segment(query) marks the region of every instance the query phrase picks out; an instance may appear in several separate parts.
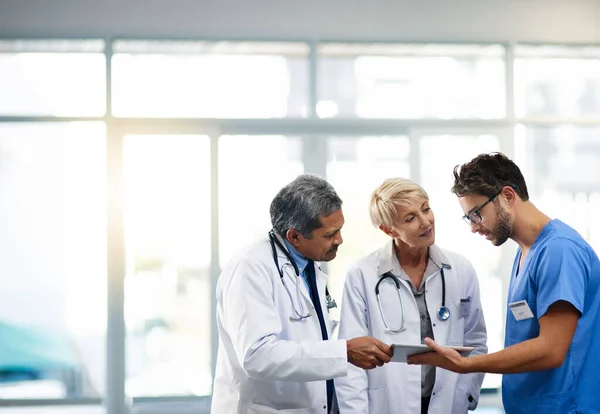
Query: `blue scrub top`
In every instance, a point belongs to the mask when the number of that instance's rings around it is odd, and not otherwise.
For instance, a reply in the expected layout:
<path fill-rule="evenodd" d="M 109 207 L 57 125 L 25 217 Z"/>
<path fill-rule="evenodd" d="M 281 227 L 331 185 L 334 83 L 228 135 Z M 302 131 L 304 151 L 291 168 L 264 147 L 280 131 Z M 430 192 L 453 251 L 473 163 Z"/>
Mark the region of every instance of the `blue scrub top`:
<path fill-rule="evenodd" d="M 558 220 L 552 220 L 541 231 L 517 274 L 521 253 L 519 248 L 513 266 L 508 297 L 508 304 L 525 299 L 533 314 L 533 318 L 517 321 L 508 307 L 507 312 L 505 348 L 539 336 L 539 320 L 554 302 L 565 301 L 573 305 L 581 314 L 570 349 L 562 366 L 557 368 L 543 371 L 504 375 L 502 392 L 504 407 L 507 414 L 520 413 L 558 414 L 579 413 L 600 413 L 600 392 L 597 387 L 597 376 L 600 369 L 600 261 L 591 247 L 575 230 Z"/>

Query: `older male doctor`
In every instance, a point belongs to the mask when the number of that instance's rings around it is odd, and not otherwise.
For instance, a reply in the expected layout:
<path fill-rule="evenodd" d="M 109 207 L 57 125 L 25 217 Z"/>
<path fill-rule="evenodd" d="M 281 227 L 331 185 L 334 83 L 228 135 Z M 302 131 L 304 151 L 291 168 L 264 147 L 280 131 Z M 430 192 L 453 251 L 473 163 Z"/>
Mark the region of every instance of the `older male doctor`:
<path fill-rule="evenodd" d="M 435 337 L 436 341 L 447 345 L 475 347 L 475 353 L 487 353 L 485 325 L 481 308 L 477 277 L 469 261 L 460 255 L 440 248 L 435 243 L 434 215 L 426 192 L 413 181 L 402 178 L 387 179 L 373 194 L 371 201 L 371 218 L 374 225 L 392 238 L 385 246 L 360 260 L 350 268 L 346 281 L 340 325 L 340 338 L 361 335 L 371 335 L 387 343 L 410 345 L 423 343 L 425 337 Z M 430 366 L 410 366 L 403 362 L 392 362 L 380 368 L 367 372 L 350 367 L 348 377 L 336 379 L 336 388 L 341 414 L 451 414 L 463 414 L 477 406 L 483 374 L 460 375 Z"/>
<path fill-rule="evenodd" d="M 328 314 L 329 307 L 333 305 L 326 287 L 327 277 L 316 262 L 333 260 L 342 241 L 341 230 L 344 223 L 340 199 L 330 184 L 318 177 L 306 174 L 300 176 L 281 190 L 271 203 L 271 219 L 273 227 L 267 238 L 252 245 L 240 253 L 224 268 L 217 285 L 217 323 L 219 334 L 219 346 L 211 412 L 217 414 L 258 414 L 265 413 L 300 414 L 335 413 L 335 394 L 333 378 L 347 375 L 348 362 L 362 369 L 370 369 L 388 362 L 392 354 L 391 347 L 372 337 L 363 337 L 347 340 L 331 340 L 332 326 Z"/>

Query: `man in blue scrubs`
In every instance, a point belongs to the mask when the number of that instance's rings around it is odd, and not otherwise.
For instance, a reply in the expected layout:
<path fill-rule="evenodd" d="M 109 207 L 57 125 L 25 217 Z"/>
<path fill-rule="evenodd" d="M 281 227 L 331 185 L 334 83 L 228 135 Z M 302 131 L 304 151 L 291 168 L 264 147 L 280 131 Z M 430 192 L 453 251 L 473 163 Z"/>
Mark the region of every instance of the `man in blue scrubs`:
<path fill-rule="evenodd" d="M 408 363 L 433 365 L 460 373 L 486 372 L 503 374 L 503 401 L 506 414 L 523 413 L 557 414 L 580 413 L 600 413 L 600 395 L 596 378 L 600 369 L 600 261 L 591 247 L 575 230 L 558 220 L 552 220 L 530 203 L 525 181 L 517 165 L 501 153 L 481 155 L 454 170 L 455 183 L 453 189 L 465 214 L 463 218 L 470 226 L 472 232 L 480 234 L 497 247 L 511 237 L 519 247 L 513 266 L 508 297 L 505 349 L 495 353 L 464 358 L 454 350 L 440 346 L 430 339 L 425 342 L 437 352 L 412 357 Z"/>

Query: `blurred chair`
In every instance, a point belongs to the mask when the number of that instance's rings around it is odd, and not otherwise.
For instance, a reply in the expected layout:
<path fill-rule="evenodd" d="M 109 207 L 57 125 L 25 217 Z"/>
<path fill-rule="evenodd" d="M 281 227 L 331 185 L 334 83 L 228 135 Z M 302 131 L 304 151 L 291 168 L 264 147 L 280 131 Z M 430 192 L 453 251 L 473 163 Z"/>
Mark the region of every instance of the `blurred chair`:
<path fill-rule="evenodd" d="M 77 353 L 67 335 L 58 332 L 29 327 L 15 325 L 0 321 L 0 386 L 8 386 L 29 381 L 54 380 L 63 384 L 65 392 L 64 398 L 78 398 L 83 397 L 83 368 L 77 357 Z"/>

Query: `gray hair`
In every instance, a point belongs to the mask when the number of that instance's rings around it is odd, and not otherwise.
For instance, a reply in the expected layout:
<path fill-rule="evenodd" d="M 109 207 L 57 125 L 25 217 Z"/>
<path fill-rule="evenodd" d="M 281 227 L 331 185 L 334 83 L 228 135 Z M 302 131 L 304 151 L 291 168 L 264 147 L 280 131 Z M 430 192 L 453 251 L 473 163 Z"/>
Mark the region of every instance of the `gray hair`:
<path fill-rule="evenodd" d="M 331 184 L 316 175 L 308 174 L 301 174 L 293 181 L 281 189 L 272 201 L 270 207 L 271 223 L 276 233 L 284 237 L 288 230 L 294 228 L 306 238 L 310 238 L 313 230 L 321 227 L 320 216 L 327 216 L 341 208 L 342 202 Z"/>

